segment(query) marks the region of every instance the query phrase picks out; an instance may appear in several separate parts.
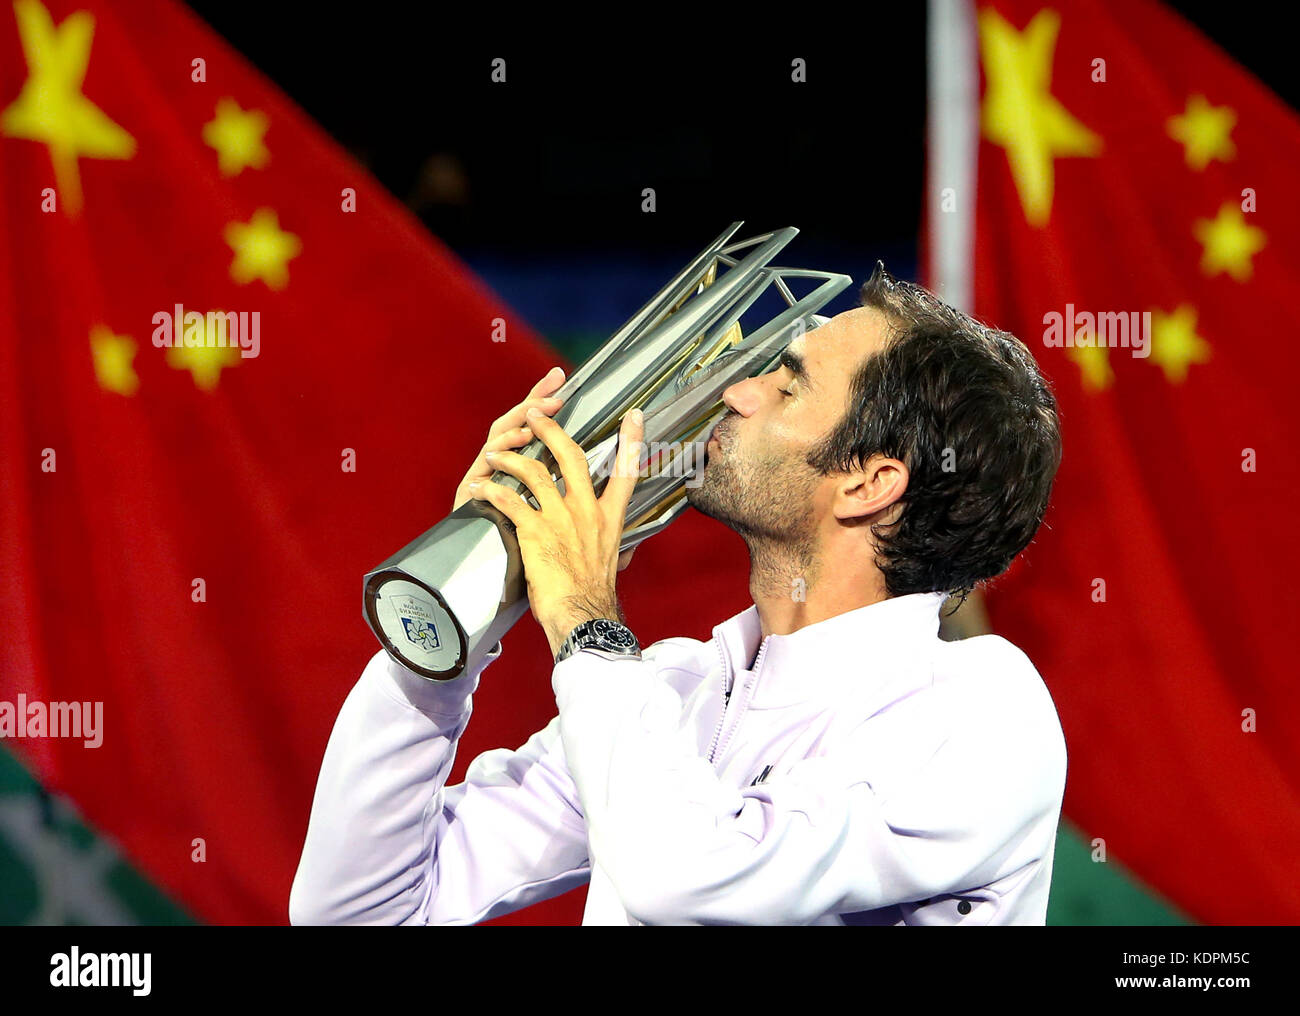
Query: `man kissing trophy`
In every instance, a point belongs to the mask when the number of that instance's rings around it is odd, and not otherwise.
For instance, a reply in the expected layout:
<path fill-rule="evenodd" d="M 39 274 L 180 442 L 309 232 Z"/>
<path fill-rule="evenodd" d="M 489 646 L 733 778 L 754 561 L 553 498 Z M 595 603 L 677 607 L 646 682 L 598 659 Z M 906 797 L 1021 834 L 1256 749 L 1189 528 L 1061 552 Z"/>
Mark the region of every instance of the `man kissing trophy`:
<path fill-rule="evenodd" d="M 565 401 L 553 418 L 584 451 L 597 495 L 613 469 L 622 417 L 631 409 L 642 409 L 645 425 L 636 483 L 628 507 L 619 551 L 626 551 L 668 526 L 687 506 L 685 489 L 702 459 L 707 435 L 726 412 L 721 393 L 736 382 L 768 371 L 791 341 L 827 320 L 815 313 L 852 282 L 850 276 L 773 266 L 769 263 L 799 232 L 792 226 L 745 240 L 732 241 L 743 222 L 733 223 L 681 271 L 567 379 L 554 396 Z M 513 525 L 499 510 L 484 500 L 472 499 L 364 576 L 363 615 L 389 655 L 409 670 L 433 681 L 450 680 L 479 664 L 529 607 L 521 560 Z M 786 306 L 744 336 L 739 321 L 764 294 L 774 290 Z M 520 454 L 546 464 L 562 493 L 564 480 L 550 450 L 536 438 Z M 492 480 L 522 494 L 534 508 L 538 504 L 518 479 L 498 471 Z M 819 282 L 809 294 L 796 298 L 788 283 L 796 279 Z"/>

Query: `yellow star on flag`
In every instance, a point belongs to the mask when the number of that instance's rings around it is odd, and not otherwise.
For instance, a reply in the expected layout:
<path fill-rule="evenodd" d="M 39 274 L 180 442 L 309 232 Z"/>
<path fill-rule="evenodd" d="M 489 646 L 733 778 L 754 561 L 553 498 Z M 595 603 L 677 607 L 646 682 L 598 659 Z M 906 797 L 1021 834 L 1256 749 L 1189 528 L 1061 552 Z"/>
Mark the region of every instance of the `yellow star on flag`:
<path fill-rule="evenodd" d="M 215 118 L 203 126 L 202 135 L 204 142 L 218 152 L 218 168 L 224 177 L 235 177 L 245 168 L 263 169 L 269 163 L 270 154 L 262 139 L 270 123 L 266 113 L 256 110 L 243 111 L 233 99 L 223 98 L 217 103 Z"/>
<path fill-rule="evenodd" d="M 1162 368 L 1168 381 L 1174 384 L 1181 384 L 1186 378 L 1191 363 L 1204 364 L 1211 358 L 1211 346 L 1196 333 L 1197 311 L 1192 305 L 1184 304 L 1169 314 L 1156 309 L 1152 313 L 1151 351 L 1148 359 Z"/>
<path fill-rule="evenodd" d="M 190 371 L 195 385 L 203 391 L 212 391 L 217 387 L 222 369 L 238 365 L 241 359 L 240 346 L 227 344 L 226 319 L 222 311 L 209 311 L 202 324 L 196 322 L 187 328 L 182 327 L 180 340 L 166 350 L 166 361 L 172 368 Z M 184 339 L 188 334 L 193 342 L 204 344 L 186 345 Z"/>
<path fill-rule="evenodd" d="M 37 0 L 16 0 L 13 7 L 29 75 L 17 99 L 0 114 L 0 135 L 46 143 L 49 147 L 57 187 L 67 213 L 75 216 L 83 206 L 78 157 L 123 159 L 134 156 L 135 140 L 81 92 L 88 65 L 95 20 L 88 12 L 78 11 L 68 16 L 56 29 L 48 10 Z"/>
<path fill-rule="evenodd" d="M 273 291 L 281 289 L 288 284 L 287 261 L 301 253 L 302 245 L 297 235 L 280 230 L 275 211 L 263 207 L 255 213 L 249 223 L 230 223 L 225 230 L 225 241 L 236 252 L 230 268 L 231 279 L 238 284 L 247 284 L 260 277 Z"/>
<path fill-rule="evenodd" d="M 115 335 L 107 326 L 97 325 L 91 329 L 90 340 L 95 375 L 101 387 L 109 391 L 131 397 L 138 389 L 139 381 L 132 364 L 137 345 L 130 337 Z"/>
<path fill-rule="evenodd" d="M 1235 111 L 1226 106 L 1212 107 L 1204 96 L 1199 94 L 1189 97 L 1183 114 L 1169 118 L 1165 127 L 1170 137 L 1184 145 L 1186 164 L 1196 171 L 1204 170 L 1213 158 L 1226 162 L 1235 158 L 1236 148 L 1230 137 L 1237 118 Z"/>
<path fill-rule="evenodd" d="M 1052 64 L 1061 15 L 1049 9 L 1040 10 L 1021 34 L 992 8 L 984 8 L 978 17 L 981 52 L 987 83 L 981 114 L 983 136 L 1006 150 L 1012 174 L 1028 223 L 1039 228 L 1049 221 L 1054 191 L 1054 158 L 1069 156 L 1097 157 L 1102 147 L 1101 139 L 1067 111 L 1050 92 Z"/>
<path fill-rule="evenodd" d="M 1080 367 L 1082 384 L 1085 390 L 1094 392 L 1106 389 L 1113 383 L 1114 375 L 1109 359 L 1107 346 L 1075 346 L 1068 350 L 1067 356 Z"/>
<path fill-rule="evenodd" d="M 1225 271 L 1237 281 L 1243 282 L 1249 279 L 1253 271 L 1252 257 L 1266 245 L 1266 235 L 1262 229 L 1248 224 L 1239 206 L 1230 200 L 1221 206 L 1215 220 L 1198 219 L 1193 226 L 1194 236 L 1204 246 L 1200 267 L 1204 274 L 1213 276 Z"/>

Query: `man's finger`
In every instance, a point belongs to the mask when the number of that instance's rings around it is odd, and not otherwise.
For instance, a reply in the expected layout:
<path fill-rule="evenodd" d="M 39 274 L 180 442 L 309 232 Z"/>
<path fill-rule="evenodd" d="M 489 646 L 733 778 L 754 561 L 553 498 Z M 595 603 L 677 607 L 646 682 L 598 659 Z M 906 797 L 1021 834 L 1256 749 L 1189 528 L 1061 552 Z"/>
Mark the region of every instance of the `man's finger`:
<path fill-rule="evenodd" d="M 642 411 L 634 408 L 624 416 L 620 430 L 618 450 L 613 471 L 601 496 L 601 505 L 621 526 L 625 518 L 627 506 L 634 488 L 639 478 L 639 463 L 643 446 L 644 422 Z"/>
<path fill-rule="evenodd" d="M 565 483 L 565 500 L 573 507 L 589 512 L 595 511 L 596 502 L 588 464 L 585 453 L 558 423 L 538 411 L 530 410 L 526 418 L 526 423 L 551 452 L 555 459 Z"/>
<path fill-rule="evenodd" d="M 565 382 L 565 374 L 562 368 L 558 365 L 554 367 L 533 386 L 525 400 L 552 395 Z"/>
<path fill-rule="evenodd" d="M 525 422 L 525 415 L 528 409 L 535 407 L 547 415 L 553 415 L 563 406 L 563 400 L 553 396 L 545 396 L 537 398 L 531 398 L 509 410 L 491 424 L 488 435 L 489 439 L 509 430 L 522 426 Z"/>
<path fill-rule="evenodd" d="M 517 530 L 527 526 L 538 513 L 527 503 L 522 494 L 491 481 L 477 481 L 468 485 L 471 498 L 486 500 L 501 511 L 515 526 Z"/>
<path fill-rule="evenodd" d="M 562 506 L 562 498 L 548 469 L 535 459 L 527 458 L 514 451 L 502 450 L 485 454 L 485 458 L 490 468 L 503 472 L 520 480 L 531 492 L 543 510 L 553 510 Z"/>

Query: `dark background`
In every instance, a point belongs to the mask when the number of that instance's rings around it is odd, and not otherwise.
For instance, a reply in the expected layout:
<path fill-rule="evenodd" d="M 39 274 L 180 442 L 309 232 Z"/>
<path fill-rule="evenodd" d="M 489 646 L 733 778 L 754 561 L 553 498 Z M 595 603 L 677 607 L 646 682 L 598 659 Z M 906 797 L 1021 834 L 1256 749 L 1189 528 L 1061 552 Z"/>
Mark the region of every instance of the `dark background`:
<path fill-rule="evenodd" d="M 202 1 L 192 7 L 364 162 L 396 196 L 412 200 L 432 231 L 460 253 L 484 249 L 545 254 L 618 248 L 682 255 L 682 238 L 700 234 L 701 246 L 734 217 L 764 229 L 790 221 L 825 243 L 860 246 L 864 238 L 913 246 L 922 180 L 925 42 L 922 4 L 874 9 L 867 24 L 850 32 L 787 29 L 770 20 L 729 42 L 716 31 L 662 27 L 652 9 L 622 29 L 553 24 L 532 34 L 514 25 L 455 29 L 443 18 L 394 7 L 345 32 L 326 22 L 269 24 L 253 11 Z M 459 205 L 447 171 L 440 203 L 421 176 L 429 157 L 440 156 L 462 168 L 466 188 Z M 790 82 L 790 61 L 797 55 L 809 61 L 808 83 L 795 88 Z M 639 210 L 642 187 L 657 188 L 658 212 L 649 216 Z M 507 60 L 507 83 L 492 84 L 488 72 L 495 56 Z"/>
<path fill-rule="evenodd" d="M 287 16 L 285 8 L 196 0 L 190 7 L 297 102 L 572 362 L 578 362 L 732 220 L 746 220 L 742 236 L 792 224 L 802 231 L 783 258 L 790 263 L 865 278 L 878 258 L 897 276 L 918 279 L 917 246 L 924 175 L 926 92 L 926 6 L 921 0 L 838 9 L 783 7 L 758 18 L 756 7 L 672 14 L 659 7 L 534 11 L 525 25 L 499 4 L 468 9 L 380 4 Z M 1278 49 L 1289 35 L 1271 6 L 1174 3 L 1175 7 L 1295 107 L 1298 82 L 1294 58 Z M 852 287 L 822 311 L 830 316 L 857 303 Z M 807 60 L 807 83 L 791 85 L 791 59 Z M 507 82 L 490 82 L 491 60 L 506 59 Z M 641 212 L 642 188 L 656 190 L 656 214 Z"/>
<path fill-rule="evenodd" d="M 925 106 L 925 5 L 918 0 L 857 8 L 852 16 L 787 7 L 758 23 L 746 7 L 727 20 L 750 20 L 747 28 L 685 19 L 674 27 L 657 8 L 604 10 L 605 25 L 562 12 L 534 26 L 520 26 L 497 4 L 476 20 L 398 4 L 366 4 L 364 17 L 344 7 L 346 18 L 268 16 L 266 7 L 199 0 L 189 5 L 420 214 L 433 232 L 464 256 L 486 251 L 528 254 L 628 250 L 681 255 L 683 237 L 708 238 L 735 217 L 762 229 L 789 222 L 800 226 L 819 249 L 909 251 L 916 245 L 923 178 Z M 1281 35 L 1289 34 L 1270 5 L 1174 3 L 1176 8 L 1295 106 L 1297 87 L 1294 59 L 1274 57 Z M 789 63 L 796 55 L 808 61 L 808 83 L 792 87 Z M 649 185 L 658 191 L 657 214 L 640 212 L 640 191 Z M 497 56 L 507 60 L 507 84 L 489 82 L 490 61 Z"/>
<path fill-rule="evenodd" d="M 801 227 L 782 262 L 866 278 L 878 258 L 900 278 L 916 278 L 926 134 L 926 5 L 921 1 L 828 8 L 699 8 L 676 14 L 662 8 L 529 9 L 527 24 L 505 6 L 366 4 L 336 11 L 196 0 L 190 7 L 299 104 L 572 363 L 580 362 L 731 221 L 745 220 L 744 236 L 790 225 Z M 1290 34 L 1276 5 L 1176 3 L 1176 8 L 1296 107 L 1295 58 L 1280 49 Z M 821 311 L 831 316 L 858 303 L 852 286 Z M 807 83 L 790 83 L 790 60 L 807 60 Z M 507 83 L 490 82 L 493 58 L 506 59 Z M 644 187 L 655 189 L 656 213 L 640 210 Z"/>

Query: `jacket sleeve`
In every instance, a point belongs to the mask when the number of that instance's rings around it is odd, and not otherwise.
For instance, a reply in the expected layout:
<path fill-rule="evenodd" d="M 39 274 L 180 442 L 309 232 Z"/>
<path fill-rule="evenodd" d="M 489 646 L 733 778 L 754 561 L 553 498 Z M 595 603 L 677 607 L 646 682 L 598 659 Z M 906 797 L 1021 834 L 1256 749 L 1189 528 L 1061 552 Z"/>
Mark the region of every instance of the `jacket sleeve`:
<path fill-rule="evenodd" d="M 585 825 L 561 749 L 556 719 L 516 750 L 496 749 L 476 756 L 460 785 L 443 786 L 453 766 L 457 741 L 467 727 L 480 674 L 502 652 L 499 643 L 480 670 L 443 683 L 429 682 L 399 666 L 381 650 L 370 661 L 341 708 L 324 754 L 303 851 L 289 900 L 289 917 L 292 924 L 473 924 L 572 889 L 589 878 Z"/>
<path fill-rule="evenodd" d="M 656 677 L 653 666 L 578 653 L 553 669 L 562 741 L 587 823 L 591 854 L 608 875 L 628 914 L 647 924 L 791 924 L 812 922 L 826 914 L 870 910 L 984 884 L 1051 849 L 1064 780 L 1064 745 L 1057 727 L 993 707 L 959 717 L 921 713 L 923 696 L 915 695 L 862 723 L 838 753 L 803 759 L 765 782 L 739 790 L 720 781 L 712 764 L 674 737 L 683 703 L 674 690 Z M 879 764 L 882 750 L 907 753 L 906 765 Z M 876 774 L 903 773 L 886 785 Z"/>

